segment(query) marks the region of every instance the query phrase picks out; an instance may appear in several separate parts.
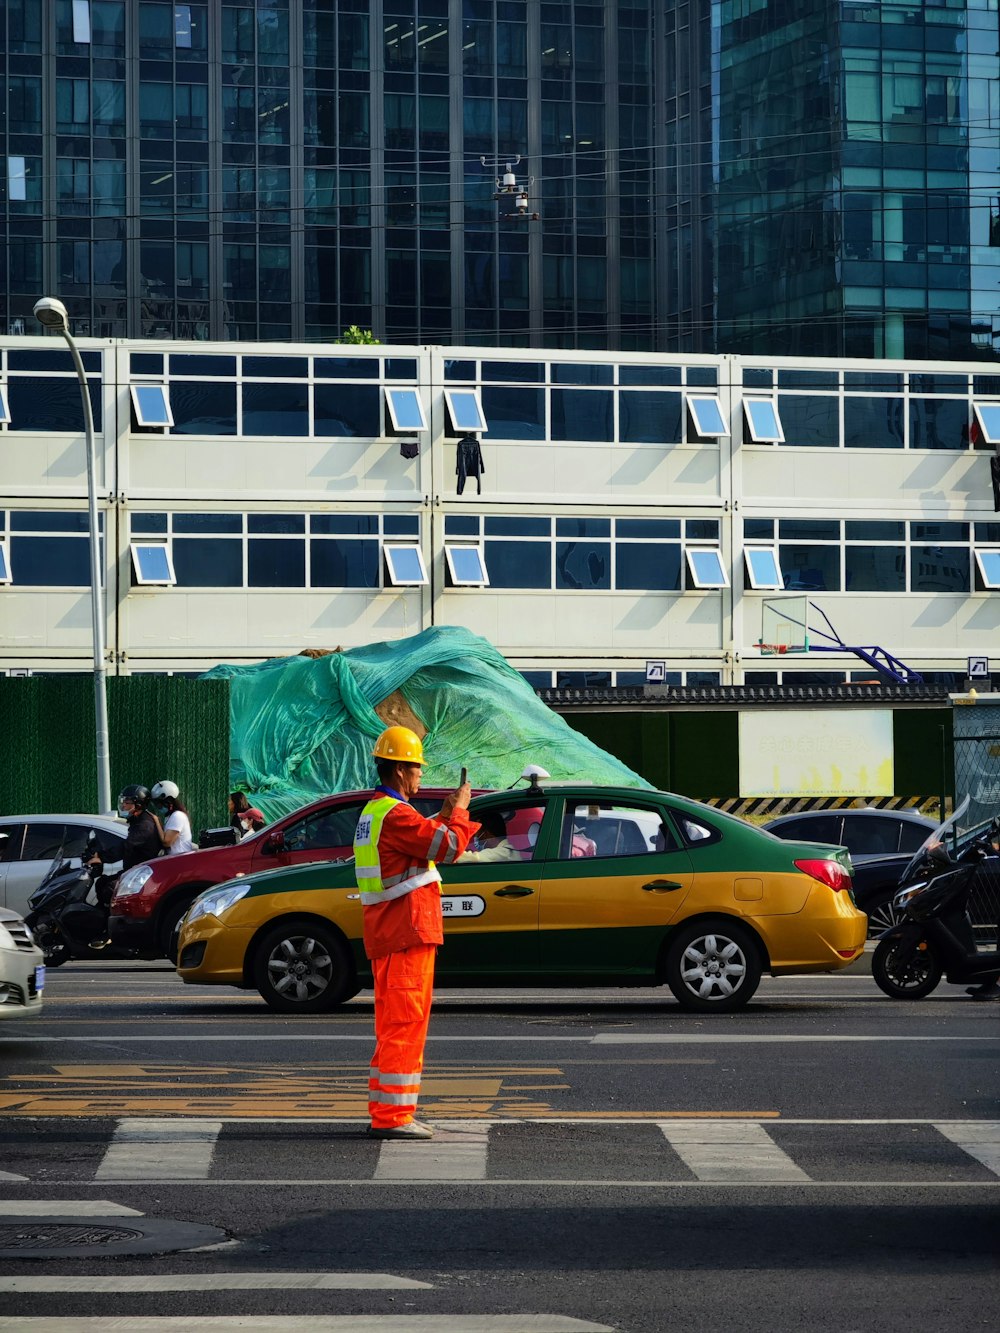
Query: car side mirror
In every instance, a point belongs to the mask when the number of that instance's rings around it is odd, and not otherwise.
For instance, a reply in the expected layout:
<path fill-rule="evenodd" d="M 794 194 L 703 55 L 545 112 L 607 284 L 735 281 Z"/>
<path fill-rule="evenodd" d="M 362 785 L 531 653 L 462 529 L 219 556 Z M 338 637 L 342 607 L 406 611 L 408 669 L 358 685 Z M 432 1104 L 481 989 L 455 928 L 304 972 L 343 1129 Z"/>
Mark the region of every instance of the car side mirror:
<path fill-rule="evenodd" d="M 270 832 L 265 839 L 261 850 L 263 855 L 276 855 L 284 850 L 284 837 L 282 831 L 278 830 Z"/>

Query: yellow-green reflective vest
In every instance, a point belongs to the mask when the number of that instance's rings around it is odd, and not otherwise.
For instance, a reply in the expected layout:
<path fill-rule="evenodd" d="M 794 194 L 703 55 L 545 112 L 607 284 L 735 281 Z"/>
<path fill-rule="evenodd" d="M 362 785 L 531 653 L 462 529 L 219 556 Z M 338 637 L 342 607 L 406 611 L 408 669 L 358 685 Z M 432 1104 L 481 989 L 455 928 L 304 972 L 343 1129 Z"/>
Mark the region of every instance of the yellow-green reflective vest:
<path fill-rule="evenodd" d="M 353 848 L 355 857 L 356 876 L 363 906 L 371 906 L 401 897 L 426 884 L 440 881 L 440 874 L 431 860 L 425 868 L 412 873 L 410 868 L 402 874 L 383 878 L 378 851 L 378 842 L 385 819 L 390 810 L 400 802 L 388 795 L 372 799 L 364 808 L 358 821 Z"/>

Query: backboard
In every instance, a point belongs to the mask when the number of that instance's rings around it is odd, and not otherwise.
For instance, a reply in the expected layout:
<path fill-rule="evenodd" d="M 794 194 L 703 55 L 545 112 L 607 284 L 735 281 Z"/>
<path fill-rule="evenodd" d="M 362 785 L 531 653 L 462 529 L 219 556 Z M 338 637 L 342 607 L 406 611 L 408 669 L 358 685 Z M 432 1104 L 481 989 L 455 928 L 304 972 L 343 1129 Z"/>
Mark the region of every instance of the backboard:
<path fill-rule="evenodd" d="M 809 651 L 809 598 L 802 595 L 785 595 L 762 599 L 762 618 L 760 639 L 755 645 L 763 655 L 781 655 Z"/>

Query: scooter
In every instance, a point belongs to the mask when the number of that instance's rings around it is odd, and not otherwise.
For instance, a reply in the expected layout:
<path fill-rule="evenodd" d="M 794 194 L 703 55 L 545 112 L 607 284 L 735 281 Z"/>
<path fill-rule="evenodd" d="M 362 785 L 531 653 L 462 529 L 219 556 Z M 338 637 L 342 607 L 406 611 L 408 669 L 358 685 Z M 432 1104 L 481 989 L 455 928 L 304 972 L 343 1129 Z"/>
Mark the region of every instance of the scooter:
<path fill-rule="evenodd" d="M 135 950 L 126 951 L 112 945 L 108 935 L 108 917 L 116 876 L 103 876 L 101 864 L 89 864 L 98 851 L 97 839 L 92 833 L 84 852 L 81 866 L 74 866 L 68 861 L 55 861 L 29 900 L 25 922 L 44 954 L 46 967 L 54 968 L 73 958 L 113 957 L 118 958 L 135 957 Z"/>
<path fill-rule="evenodd" d="M 905 870 L 892 904 L 904 917 L 881 936 L 872 958 L 872 976 L 882 992 L 894 999 L 919 999 L 931 994 L 943 977 L 951 984 L 990 983 L 1000 974 L 1000 951 L 978 951 L 968 908 L 968 899 L 979 862 L 991 854 L 994 842 L 1000 834 L 1000 820 L 994 820 L 972 839 L 955 860 L 944 850 L 948 832 L 968 807 L 968 797 L 954 815 L 931 834 Z"/>

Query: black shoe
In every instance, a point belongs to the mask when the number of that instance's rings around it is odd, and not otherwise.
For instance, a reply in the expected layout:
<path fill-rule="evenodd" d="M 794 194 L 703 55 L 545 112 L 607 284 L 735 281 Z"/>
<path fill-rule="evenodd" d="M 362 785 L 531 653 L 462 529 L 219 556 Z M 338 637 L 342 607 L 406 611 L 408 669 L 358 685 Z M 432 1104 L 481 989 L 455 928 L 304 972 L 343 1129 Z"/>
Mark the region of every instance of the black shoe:
<path fill-rule="evenodd" d="M 1000 998 L 1000 981 L 995 981 L 991 983 L 985 983 L 981 986 L 977 988 L 968 988 L 967 992 L 974 1000 L 983 1001 L 992 1000 Z"/>

